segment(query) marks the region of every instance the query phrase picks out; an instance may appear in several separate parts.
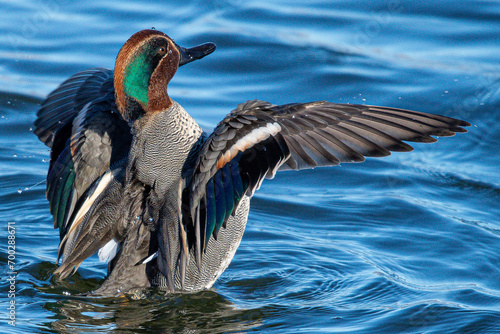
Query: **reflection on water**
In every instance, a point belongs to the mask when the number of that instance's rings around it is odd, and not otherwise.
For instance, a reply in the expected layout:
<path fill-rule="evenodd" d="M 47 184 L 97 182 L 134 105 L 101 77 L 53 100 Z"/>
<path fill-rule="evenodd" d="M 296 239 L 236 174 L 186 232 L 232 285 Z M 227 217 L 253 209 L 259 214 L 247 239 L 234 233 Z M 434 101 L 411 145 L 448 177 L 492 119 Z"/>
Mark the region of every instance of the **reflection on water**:
<path fill-rule="evenodd" d="M 216 293 L 211 291 L 205 291 L 196 294 L 166 295 L 152 293 L 147 299 L 135 300 L 129 297 L 107 299 L 73 298 L 46 303 L 43 307 L 53 313 L 56 320 L 51 323 L 49 328 L 60 331 L 76 331 L 83 332 L 108 331 L 118 328 L 124 332 L 153 332 L 164 329 L 177 333 L 189 333 L 204 332 L 217 333 L 246 331 L 261 325 L 262 313 L 258 310 L 247 310 L 238 308 L 232 303 Z"/>

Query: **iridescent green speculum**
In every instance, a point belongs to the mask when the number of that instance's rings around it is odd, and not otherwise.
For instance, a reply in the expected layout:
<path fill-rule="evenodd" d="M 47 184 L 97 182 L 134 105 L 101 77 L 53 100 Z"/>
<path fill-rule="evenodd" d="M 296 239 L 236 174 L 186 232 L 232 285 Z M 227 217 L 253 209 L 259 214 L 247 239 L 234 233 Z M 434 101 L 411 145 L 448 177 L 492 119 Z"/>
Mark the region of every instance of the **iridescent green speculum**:
<path fill-rule="evenodd" d="M 149 104 L 148 103 L 148 92 L 149 82 L 153 69 L 150 63 L 148 58 L 145 53 L 143 53 L 134 58 L 132 62 L 128 65 L 125 71 L 124 78 L 124 93 L 134 98 L 139 102 L 145 105 Z"/>

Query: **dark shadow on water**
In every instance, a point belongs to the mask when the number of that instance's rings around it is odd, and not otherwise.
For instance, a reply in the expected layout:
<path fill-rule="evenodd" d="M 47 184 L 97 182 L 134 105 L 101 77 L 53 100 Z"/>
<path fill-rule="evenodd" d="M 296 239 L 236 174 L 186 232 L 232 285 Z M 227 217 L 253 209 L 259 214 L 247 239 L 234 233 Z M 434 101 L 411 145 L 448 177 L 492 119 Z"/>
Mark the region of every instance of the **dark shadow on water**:
<path fill-rule="evenodd" d="M 54 321 L 44 325 L 56 332 L 77 332 L 81 333 L 92 332 L 146 333 L 155 332 L 168 333 L 172 332 L 177 333 L 221 333 L 246 331 L 262 325 L 263 314 L 261 310 L 255 309 L 239 309 L 230 301 L 213 291 L 204 291 L 194 294 L 182 294 L 166 295 L 157 291 L 149 291 L 146 298 L 137 299 L 133 296 L 125 296 L 114 298 L 99 298 L 64 296 L 59 295 L 51 301 L 45 304 L 44 308 L 53 314 Z"/>

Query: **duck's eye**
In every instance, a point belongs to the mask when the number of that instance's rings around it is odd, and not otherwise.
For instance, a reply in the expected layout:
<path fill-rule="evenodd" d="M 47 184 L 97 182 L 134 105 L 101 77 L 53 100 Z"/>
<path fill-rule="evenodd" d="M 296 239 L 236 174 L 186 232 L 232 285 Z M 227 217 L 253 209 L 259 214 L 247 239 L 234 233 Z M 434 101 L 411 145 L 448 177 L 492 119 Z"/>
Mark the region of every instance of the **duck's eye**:
<path fill-rule="evenodd" d="M 158 50 L 158 54 L 163 55 L 167 54 L 166 53 L 167 48 L 164 46 L 160 47 Z"/>

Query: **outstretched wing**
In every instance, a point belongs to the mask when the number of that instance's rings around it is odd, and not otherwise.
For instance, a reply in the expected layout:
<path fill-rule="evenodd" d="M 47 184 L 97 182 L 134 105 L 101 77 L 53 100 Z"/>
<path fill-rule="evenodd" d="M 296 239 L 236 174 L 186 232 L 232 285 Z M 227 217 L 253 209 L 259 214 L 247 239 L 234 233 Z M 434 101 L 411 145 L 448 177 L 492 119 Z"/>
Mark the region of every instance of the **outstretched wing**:
<path fill-rule="evenodd" d="M 114 99 L 113 74 L 111 70 L 97 68 L 75 74 L 49 95 L 38 112 L 35 124 L 35 132 L 41 141 L 51 148 L 51 161 L 47 178 L 47 196 L 54 221 L 54 226 L 59 228 L 62 240 L 71 224 L 71 217 L 79 200 L 91 185 L 114 163 L 122 159 L 127 155 L 131 141 L 130 127 L 117 111 Z"/>
<path fill-rule="evenodd" d="M 111 70 L 102 68 L 95 68 L 77 73 L 61 84 L 57 89 L 52 92 L 42 104 L 37 113 L 37 118 L 34 123 L 35 127 L 34 132 L 42 142 L 49 147 L 53 147 L 55 137 L 58 132 L 75 118 L 80 110 L 89 102 L 109 96 L 113 99 L 113 73 Z"/>
<path fill-rule="evenodd" d="M 265 177 L 273 178 L 277 170 L 290 169 L 301 169 L 336 165 L 342 162 L 361 162 L 366 157 L 378 157 L 390 155 L 390 151 L 412 151 L 412 147 L 402 141 L 431 143 L 437 140 L 430 136 L 452 136 L 457 132 L 467 132 L 462 127 L 471 125 L 466 122 L 447 117 L 400 109 L 362 105 L 338 104 L 321 101 L 317 102 L 276 106 L 266 102 L 255 100 L 241 104 L 217 126 L 202 148 L 185 196 L 185 225 L 188 235 L 195 235 L 188 246 L 196 246 L 196 261 L 200 263 L 203 251 L 210 237 L 217 238 L 217 233 L 235 211 L 244 195 L 252 196 Z"/>

